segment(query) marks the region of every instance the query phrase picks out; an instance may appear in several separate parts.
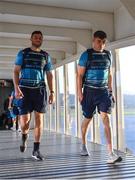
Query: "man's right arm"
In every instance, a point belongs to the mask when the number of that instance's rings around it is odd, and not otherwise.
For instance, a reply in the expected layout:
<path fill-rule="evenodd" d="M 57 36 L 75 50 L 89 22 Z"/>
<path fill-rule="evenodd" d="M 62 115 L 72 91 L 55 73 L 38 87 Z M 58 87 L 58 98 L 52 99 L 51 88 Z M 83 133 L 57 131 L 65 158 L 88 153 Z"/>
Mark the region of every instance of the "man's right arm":
<path fill-rule="evenodd" d="M 19 51 L 16 57 L 16 58 L 13 74 L 13 79 L 15 91 L 15 97 L 18 99 L 22 97 L 23 97 L 23 95 L 19 87 L 19 76 L 21 69 L 21 67 L 23 63 L 23 54 L 22 50 L 20 51 Z"/>
<path fill-rule="evenodd" d="M 82 53 L 81 57 L 80 57 L 77 69 L 77 88 L 79 101 L 81 102 L 83 98 L 82 88 L 83 86 L 83 78 L 86 70 L 86 66 L 88 57 L 88 53 L 85 51 L 86 52 Z"/>
<path fill-rule="evenodd" d="M 86 68 L 78 65 L 77 72 L 77 82 L 78 96 L 80 102 L 81 102 L 83 98 L 82 88 L 83 86 L 83 77 L 85 73 Z"/>
<path fill-rule="evenodd" d="M 13 73 L 13 79 L 15 91 L 15 97 L 18 99 L 22 97 L 23 97 L 23 95 L 19 87 L 19 75 L 21 70 L 21 66 L 17 65 L 15 65 Z"/>

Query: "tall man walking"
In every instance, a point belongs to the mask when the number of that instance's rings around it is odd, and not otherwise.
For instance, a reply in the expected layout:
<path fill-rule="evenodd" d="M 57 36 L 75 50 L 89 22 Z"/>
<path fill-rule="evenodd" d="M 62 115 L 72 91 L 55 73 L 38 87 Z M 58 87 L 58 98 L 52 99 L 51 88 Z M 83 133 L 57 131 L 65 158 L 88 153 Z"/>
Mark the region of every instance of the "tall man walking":
<path fill-rule="evenodd" d="M 47 53 L 39 48 L 41 47 L 43 40 L 43 35 L 41 31 L 34 31 L 31 35 L 31 47 L 21 50 L 17 55 L 15 63 L 14 72 L 14 76 L 13 78 L 15 90 L 15 97 L 20 100 L 19 101 L 18 103 L 19 107 L 20 122 L 22 134 L 22 138 L 20 147 L 20 151 L 23 152 L 25 151 L 27 147 L 27 143 L 29 128 L 30 119 L 30 115 L 34 110 L 35 116 L 35 127 L 34 131 L 35 135 L 35 139 L 33 147 L 32 157 L 37 160 L 44 160 L 44 156 L 41 154 L 39 149 L 40 145 L 41 137 L 43 126 L 43 113 L 45 113 L 45 109 L 47 104 L 47 97 L 45 79 L 45 74 L 46 72 L 47 80 L 50 92 L 49 97 L 49 103 L 52 104 L 53 102 L 54 97 L 53 84 L 53 78 L 51 70 L 52 70 L 52 66 L 51 59 L 48 53 Z"/>
<path fill-rule="evenodd" d="M 109 51 L 105 50 L 106 41 L 107 37 L 106 33 L 102 31 L 97 31 L 94 33 L 93 42 L 93 47 L 84 52 L 81 56 L 78 65 L 78 76 L 77 80 L 78 88 L 78 94 L 79 100 L 82 106 L 82 108 L 83 114 L 85 118 L 82 123 L 81 129 L 82 133 L 82 140 L 81 155 L 85 156 L 89 155 L 89 153 L 86 144 L 86 134 L 88 126 L 90 122 L 91 121 L 97 107 L 97 109 L 100 114 L 103 121 L 107 143 L 108 150 L 109 156 L 108 163 L 114 163 L 122 160 L 122 158 L 117 156 L 113 151 L 112 142 L 111 132 L 110 119 L 109 115 L 111 111 L 112 100 L 114 100 L 114 98 L 112 94 L 112 80 L 111 67 L 112 59 L 111 54 Z M 84 87 L 83 92 L 82 91 L 82 87 Z"/>

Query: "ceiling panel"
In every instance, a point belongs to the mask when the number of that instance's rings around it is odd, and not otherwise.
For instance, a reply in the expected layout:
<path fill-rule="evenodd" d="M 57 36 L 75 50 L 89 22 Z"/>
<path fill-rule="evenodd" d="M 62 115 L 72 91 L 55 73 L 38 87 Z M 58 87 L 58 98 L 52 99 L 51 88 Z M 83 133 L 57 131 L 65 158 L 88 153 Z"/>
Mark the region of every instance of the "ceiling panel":
<path fill-rule="evenodd" d="M 24 3 L 37 4 L 49 6 L 60 7 L 76 9 L 88 10 L 97 11 L 113 12 L 114 10 L 115 9 L 120 7 L 121 5 L 121 4 L 120 0 L 5 0 L 3 1 L 13 2 Z"/>

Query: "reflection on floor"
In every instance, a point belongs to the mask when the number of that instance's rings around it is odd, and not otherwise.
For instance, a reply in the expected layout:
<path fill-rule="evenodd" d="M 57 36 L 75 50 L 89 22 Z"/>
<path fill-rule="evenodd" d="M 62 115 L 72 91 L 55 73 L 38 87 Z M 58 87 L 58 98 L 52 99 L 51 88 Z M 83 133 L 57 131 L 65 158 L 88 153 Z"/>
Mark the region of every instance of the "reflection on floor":
<path fill-rule="evenodd" d="M 27 178 L 31 179 L 36 178 L 41 178 L 45 179 L 52 178 L 50 179 L 57 178 L 73 178 L 77 179 L 100 178 L 114 179 L 135 178 L 135 157 L 128 155 L 126 156 L 122 154 L 123 158 L 123 162 L 112 165 L 107 165 L 106 162 L 107 158 L 107 154 L 105 146 L 103 146 L 91 143 L 88 144 L 89 149 L 91 154 L 90 157 L 82 157 L 79 155 L 80 145 L 80 139 L 67 136 L 59 134 L 52 133 L 45 131 L 44 132 L 41 145 L 41 149 L 42 153 L 46 155 L 46 160 L 42 162 L 32 160 L 31 155 L 33 143 L 33 136 L 32 131 L 30 134 L 28 148 L 24 154 L 19 151 L 20 134 L 18 132 L 8 131 L 0 131 L 0 179 L 14 179 Z"/>

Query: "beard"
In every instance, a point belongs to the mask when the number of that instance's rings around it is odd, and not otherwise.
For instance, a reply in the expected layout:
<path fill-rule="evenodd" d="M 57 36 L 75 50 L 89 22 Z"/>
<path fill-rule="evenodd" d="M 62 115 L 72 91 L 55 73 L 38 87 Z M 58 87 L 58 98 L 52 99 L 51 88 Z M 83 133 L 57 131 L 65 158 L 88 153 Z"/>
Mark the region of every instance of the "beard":
<path fill-rule="evenodd" d="M 32 42 L 32 46 L 37 47 L 35 48 L 40 48 L 42 44 L 42 43 L 37 44 L 33 43 Z"/>

